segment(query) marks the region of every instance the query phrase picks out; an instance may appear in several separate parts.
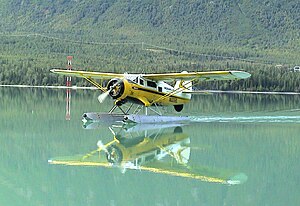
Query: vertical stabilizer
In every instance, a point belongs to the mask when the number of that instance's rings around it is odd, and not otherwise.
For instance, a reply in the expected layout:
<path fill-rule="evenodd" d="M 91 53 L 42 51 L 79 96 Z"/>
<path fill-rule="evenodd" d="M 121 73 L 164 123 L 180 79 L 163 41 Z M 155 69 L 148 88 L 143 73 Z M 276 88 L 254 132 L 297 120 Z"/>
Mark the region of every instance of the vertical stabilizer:
<path fill-rule="evenodd" d="M 181 80 L 177 80 L 175 84 L 174 88 L 177 92 L 178 89 L 181 93 L 182 92 L 180 96 L 184 97 L 185 98 L 191 99 L 191 93 L 183 93 L 186 92 L 191 92 L 192 90 L 192 81 L 186 80 L 188 81 Z M 185 71 L 181 72 L 184 73 L 188 73 Z"/>

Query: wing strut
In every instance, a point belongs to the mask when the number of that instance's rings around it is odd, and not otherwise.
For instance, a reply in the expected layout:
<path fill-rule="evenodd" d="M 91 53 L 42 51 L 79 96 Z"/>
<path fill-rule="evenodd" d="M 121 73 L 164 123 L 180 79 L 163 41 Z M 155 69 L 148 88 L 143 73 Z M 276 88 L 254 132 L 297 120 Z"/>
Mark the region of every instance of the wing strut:
<path fill-rule="evenodd" d="M 81 76 L 88 81 L 90 83 L 95 86 L 100 90 L 103 92 L 106 92 L 108 90 L 104 87 L 103 87 L 93 79 L 89 77 Z"/>

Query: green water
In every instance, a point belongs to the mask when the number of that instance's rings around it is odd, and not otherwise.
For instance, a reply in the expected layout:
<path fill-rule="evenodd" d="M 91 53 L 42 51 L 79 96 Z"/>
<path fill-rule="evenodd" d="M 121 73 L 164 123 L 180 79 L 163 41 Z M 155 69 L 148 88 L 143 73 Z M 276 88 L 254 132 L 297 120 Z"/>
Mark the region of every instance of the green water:
<path fill-rule="evenodd" d="M 168 141 L 176 135 L 182 135 L 182 148 L 188 148 L 188 158 L 179 164 L 174 155 L 168 154 L 160 159 L 152 160 L 142 166 L 146 168 L 161 168 L 160 172 L 141 168 L 135 169 L 125 169 L 121 167 L 105 167 L 98 165 L 93 166 L 89 163 L 107 162 L 103 154 L 100 159 L 98 152 L 92 153 L 98 148 L 96 143 L 100 140 L 104 144 L 113 140 L 113 135 L 107 125 L 97 124 L 95 129 L 84 129 L 80 117 L 86 111 L 108 111 L 112 102 L 108 100 L 105 104 L 100 105 L 97 101 L 97 91 L 72 91 L 71 104 L 71 119 L 66 121 L 66 94 L 65 90 L 14 88 L 0 88 L 0 157 L 0 205 L 300 205 L 300 166 L 299 162 L 300 148 L 300 97 L 296 95 L 215 94 L 196 96 L 191 103 L 185 106 L 182 114 L 191 116 L 192 123 L 188 125 L 175 125 L 168 128 L 134 132 L 130 133 L 119 127 L 112 129 L 122 137 L 133 141 L 128 144 L 125 152 L 143 150 L 143 154 L 150 151 L 148 142 L 160 145 L 157 141 Z M 47 160 L 58 160 L 84 162 L 86 166 L 79 165 L 51 164 Z M 240 180 L 239 184 L 231 185 L 229 180 Z M 173 113 L 172 108 L 167 108 L 165 113 Z M 170 151 L 167 144 L 162 149 Z M 145 144 L 145 148 L 139 146 Z"/>

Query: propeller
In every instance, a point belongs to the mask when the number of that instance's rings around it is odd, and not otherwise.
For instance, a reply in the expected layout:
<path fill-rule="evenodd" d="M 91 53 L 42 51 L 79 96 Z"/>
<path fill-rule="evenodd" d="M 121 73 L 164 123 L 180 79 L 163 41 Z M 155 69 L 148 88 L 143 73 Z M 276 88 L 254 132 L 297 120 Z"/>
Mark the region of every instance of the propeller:
<path fill-rule="evenodd" d="M 97 143 L 97 145 L 100 151 L 101 150 L 102 150 L 106 153 L 108 153 L 106 146 L 103 144 L 101 140 L 100 139 Z"/>
<path fill-rule="evenodd" d="M 103 93 L 98 96 L 98 101 L 101 103 L 103 103 L 105 100 L 109 95 L 112 90 L 115 89 L 122 80 L 121 79 L 117 81 L 114 85 L 110 86 L 110 87 L 107 91 Z"/>
<path fill-rule="evenodd" d="M 98 101 L 101 103 L 105 102 L 104 101 L 107 97 L 111 91 L 112 90 L 107 90 L 107 91 L 103 93 L 98 96 Z"/>
<path fill-rule="evenodd" d="M 97 142 L 98 150 L 102 150 L 106 153 L 108 154 L 108 152 L 107 147 L 112 144 L 116 141 L 115 137 L 116 135 L 112 128 L 110 126 L 109 129 L 114 136 L 114 140 L 105 145 L 104 145 L 102 141 L 100 140 Z"/>

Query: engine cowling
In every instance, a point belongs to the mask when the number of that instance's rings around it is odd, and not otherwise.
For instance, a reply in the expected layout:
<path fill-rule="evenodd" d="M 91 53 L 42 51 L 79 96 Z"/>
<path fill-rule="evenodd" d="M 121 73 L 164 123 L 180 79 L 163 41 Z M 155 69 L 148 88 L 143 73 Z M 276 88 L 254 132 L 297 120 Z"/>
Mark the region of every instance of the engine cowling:
<path fill-rule="evenodd" d="M 112 145 L 107 148 L 107 150 L 106 157 L 108 162 L 114 164 L 120 164 L 123 159 L 123 155 L 121 149 L 114 145 Z"/>
<path fill-rule="evenodd" d="M 113 99 L 116 99 L 120 97 L 124 94 L 125 87 L 124 85 L 124 81 L 120 79 L 114 78 L 116 79 L 112 79 L 108 82 L 107 87 L 107 89 L 110 91 L 109 94 Z"/>

